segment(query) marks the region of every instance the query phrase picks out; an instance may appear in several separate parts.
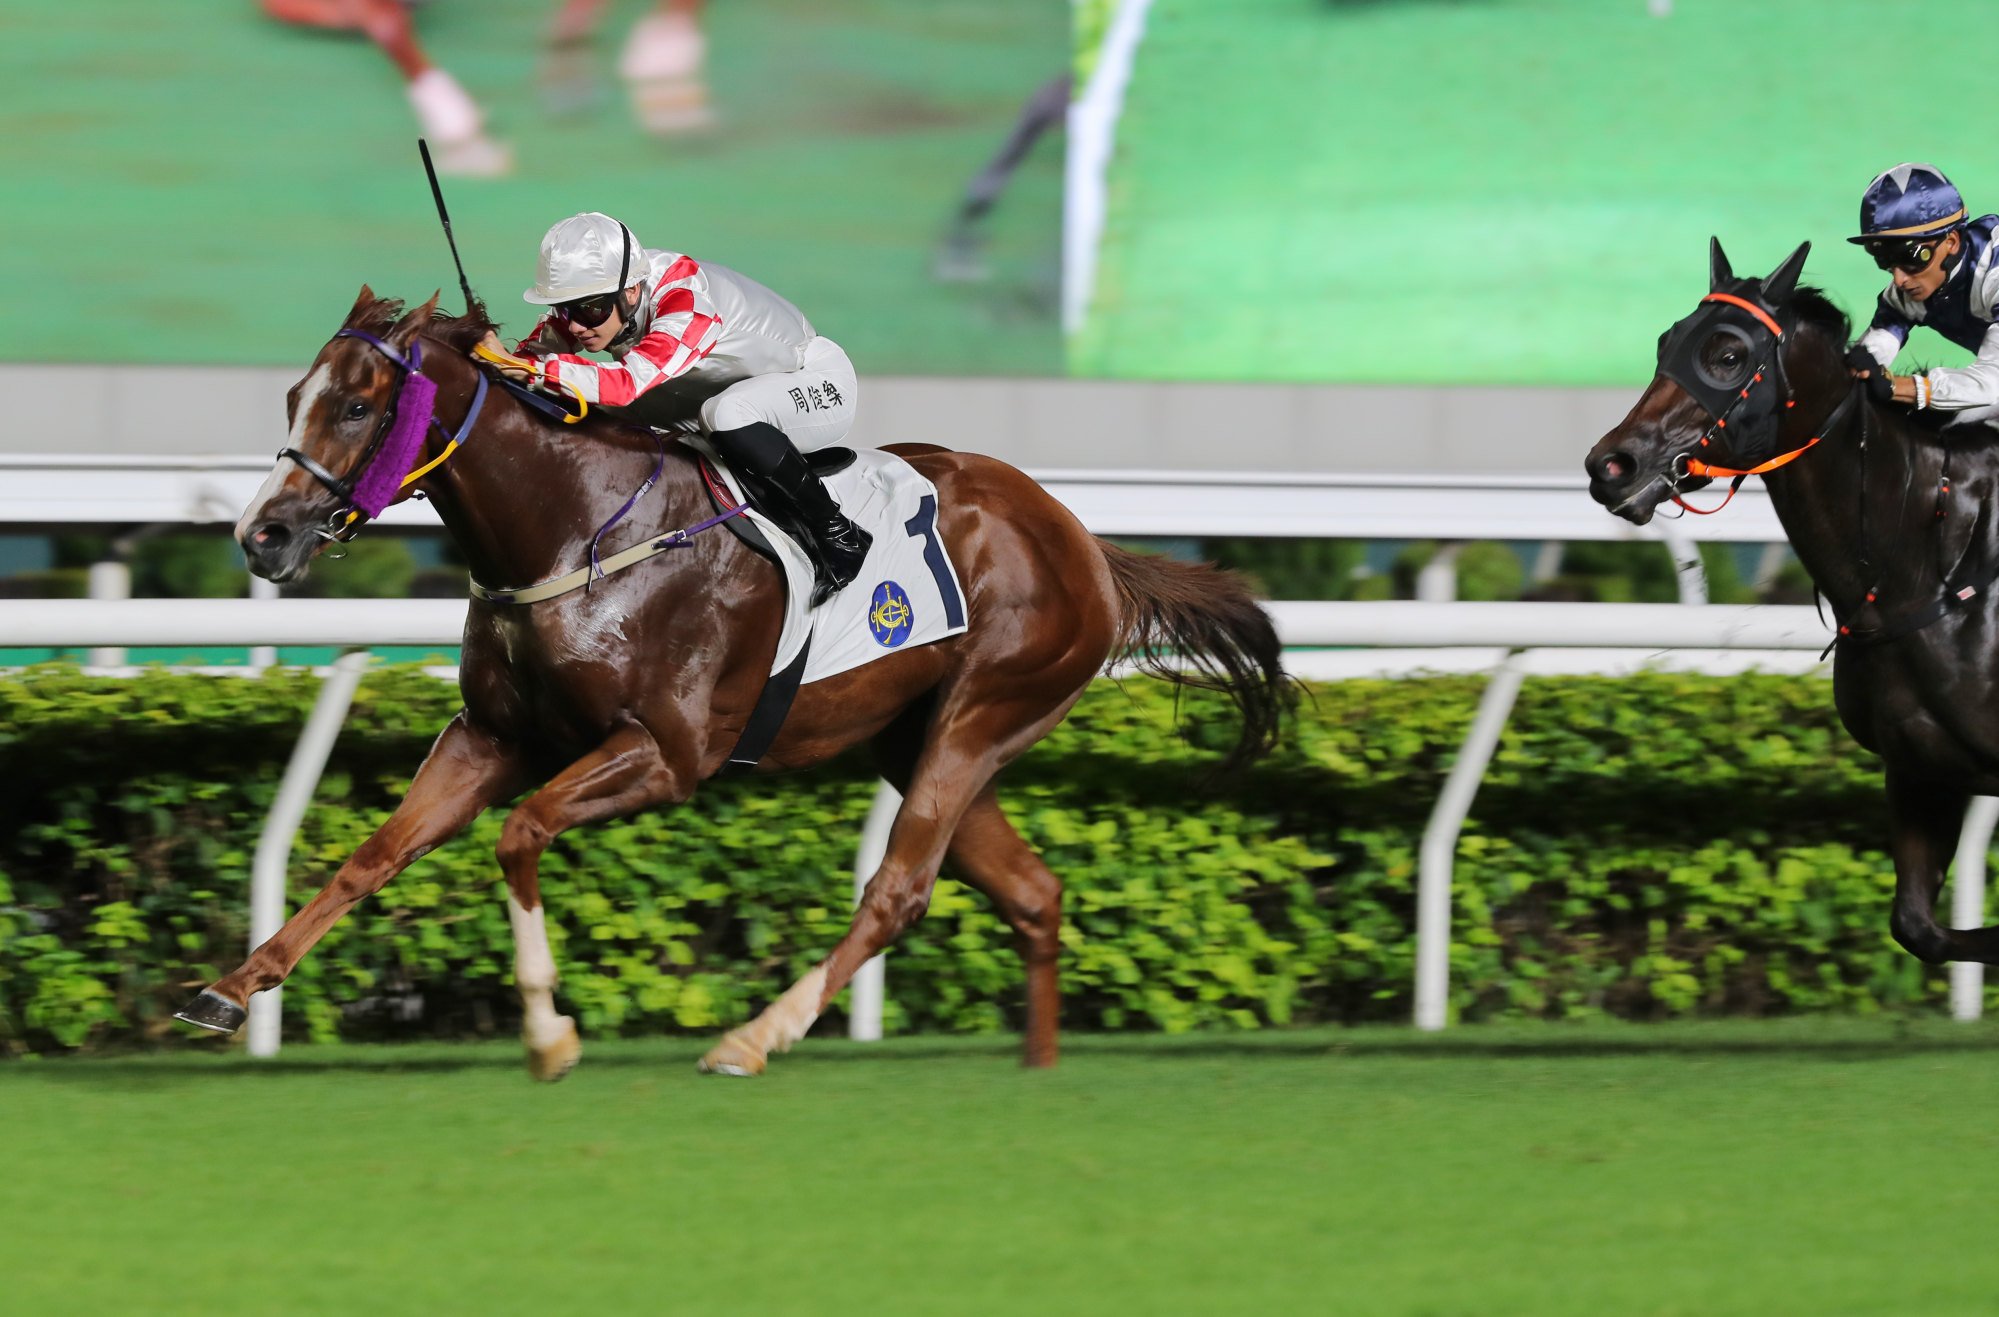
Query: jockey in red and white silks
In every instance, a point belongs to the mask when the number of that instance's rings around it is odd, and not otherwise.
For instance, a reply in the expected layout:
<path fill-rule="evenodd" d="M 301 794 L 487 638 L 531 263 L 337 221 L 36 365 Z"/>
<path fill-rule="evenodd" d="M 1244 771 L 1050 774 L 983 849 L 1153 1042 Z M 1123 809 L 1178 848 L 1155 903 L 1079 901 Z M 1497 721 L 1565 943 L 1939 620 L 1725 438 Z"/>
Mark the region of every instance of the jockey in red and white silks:
<path fill-rule="evenodd" d="M 731 269 L 671 251 L 643 248 L 619 220 L 589 211 L 556 224 L 543 239 L 535 284 L 523 297 L 550 310 L 514 351 L 531 362 L 534 373 L 599 406 L 618 409 L 652 425 L 684 425 L 696 418 L 722 456 L 764 500 L 794 514 L 800 536 L 820 567 L 820 597 L 849 582 L 865 558 L 869 537 L 849 521 L 800 454 L 843 441 L 853 425 L 858 390 L 855 369 L 841 346 L 818 333 L 800 310 L 776 292 Z M 584 351 L 608 353 L 611 362 L 586 359 Z"/>

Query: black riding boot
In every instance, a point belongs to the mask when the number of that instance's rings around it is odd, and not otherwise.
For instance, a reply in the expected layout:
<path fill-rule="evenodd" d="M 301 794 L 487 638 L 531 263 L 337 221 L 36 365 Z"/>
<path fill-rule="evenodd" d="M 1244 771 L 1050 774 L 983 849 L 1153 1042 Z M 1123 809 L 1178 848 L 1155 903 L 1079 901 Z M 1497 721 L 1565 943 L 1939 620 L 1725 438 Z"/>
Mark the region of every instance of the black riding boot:
<path fill-rule="evenodd" d="M 842 513 L 838 504 L 790 439 L 774 426 L 760 422 L 711 435 L 717 450 L 747 483 L 774 505 L 767 511 L 798 539 L 814 561 L 816 582 L 811 601 L 815 607 L 856 578 L 871 545 L 871 536 Z"/>

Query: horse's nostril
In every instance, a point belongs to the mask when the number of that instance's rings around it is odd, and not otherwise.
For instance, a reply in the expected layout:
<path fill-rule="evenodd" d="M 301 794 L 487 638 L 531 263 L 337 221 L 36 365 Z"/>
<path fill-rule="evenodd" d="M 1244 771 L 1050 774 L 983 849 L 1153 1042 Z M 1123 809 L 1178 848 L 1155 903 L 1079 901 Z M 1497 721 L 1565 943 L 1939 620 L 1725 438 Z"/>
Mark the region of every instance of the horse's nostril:
<path fill-rule="evenodd" d="M 1602 466 L 1602 475 L 1605 480 L 1618 481 L 1627 477 L 1632 469 L 1628 459 L 1620 454 L 1610 454 L 1604 460 Z"/>
<path fill-rule="evenodd" d="M 275 547 L 284 543 L 289 537 L 289 533 L 283 526 L 273 523 L 264 526 L 255 531 L 251 537 L 251 542 L 258 547 Z"/>

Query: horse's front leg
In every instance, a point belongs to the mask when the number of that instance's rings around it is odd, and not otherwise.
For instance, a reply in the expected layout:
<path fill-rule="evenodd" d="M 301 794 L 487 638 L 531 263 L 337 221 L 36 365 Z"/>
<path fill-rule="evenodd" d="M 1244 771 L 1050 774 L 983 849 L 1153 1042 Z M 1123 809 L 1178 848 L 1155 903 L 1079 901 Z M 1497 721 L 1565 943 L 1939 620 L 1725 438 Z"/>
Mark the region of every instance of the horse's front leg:
<path fill-rule="evenodd" d="M 490 805 L 515 793 L 524 784 L 522 767 L 514 749 L 470 727 L 462 710 L 444 730 L 415 776 L 403 801 L 318 895 L 253 952 L 238 969 L 205 989 L 177 1018 L 221 1032 L 232 1033 L 245 1019 L 250 995 L 280 985 L 309 950 L 350 907 L 380 889 L 407 866 L 460 831 Z"/>
<path fill-rule="evenodd" d="M 1996 928 L 1957 933 L 1938 924 L 1934 907 L 1955 848 L 1969 797 L 1968 791 L 1943 782 L 1920 778 L 1891 767 L 1886 774 L 1891 824 L 1891 854 L 1897 871 L 1890 929 L 1898 943 L 1921 960 L 1935 965 L 1953 959 L 1994 960 Z"/>
<path fill-rule="evenodd" d="M 556 836 L 574 826 L 620 816 L 650 804 L 684 801 L 698 780 L 694 765 L 669 759 L 647 728 L 633 723 L 621 725 L 595 750 L 572 764 L 508 815 L 497 851 L 509 889 L 509 912 L 516 939 L 516 980 L 524 1008 L 523 1037 L 530 1074 L 540 1081 L 560 1080 L 580 1059 L 581 1046 L 573 1020 L 556 1012 L 552 998 L 557 977 L 539 895 L 538 866 L 541 855 Z"/>

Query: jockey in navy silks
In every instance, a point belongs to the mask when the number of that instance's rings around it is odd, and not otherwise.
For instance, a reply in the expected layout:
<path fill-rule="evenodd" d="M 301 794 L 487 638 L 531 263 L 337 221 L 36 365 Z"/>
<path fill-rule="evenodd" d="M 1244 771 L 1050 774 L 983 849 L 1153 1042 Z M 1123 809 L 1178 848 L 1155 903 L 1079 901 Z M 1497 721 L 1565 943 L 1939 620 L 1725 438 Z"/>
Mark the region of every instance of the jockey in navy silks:
<path fill-rule="evenodd" d="M 844 441 L 855 419 L 856 371 L 842 347 L 817 332 L 798 308 L 771 289 L 722 266 L 672 251 L 643 248 L 622 221 L 590 211 L 555 224 L 542 240 L 535 284 L 523 297 L 547 311 L 514 352 L 520 373 L 652 426 L 699 430 L 789 529 L 795 524 L 818 572 L 815 604 L 859 574 L 872 539 L 850 520 L 801 454 Z M 592 360 L 582 352 L 606 353 L 613 361 Z M 491 335 L 486 347 L 505 352 Z"/>
<path fill-rule="evenodd" d="M 1999 216 L 1988 214 L 1973 221 L 1957 188 L 1932 164 L 1902 163 L 1876 177 L 1862 196 L 1859 234 L 1848 241 L 1863 247 L 1892 281 L 1880 294 L 1872 324 L 1847 354 L 1847 364 L 1876 401 L 1904 403 L 1917 409 L 1954 413 L 1946 424 L 1984 423 L 1999 418 L 1999 269 L 1994 266 L 1994 233 Z M 1912 375 L 1893 375 L 1889 369 L 1915 327 L 1925 325 L 1977 356 L 1963 367 L 1937 367 Z"/>

